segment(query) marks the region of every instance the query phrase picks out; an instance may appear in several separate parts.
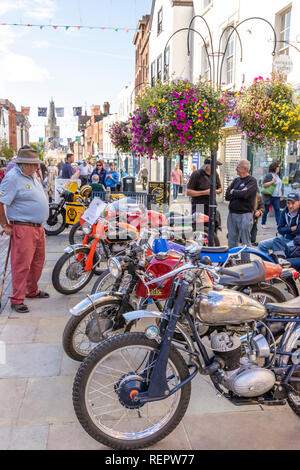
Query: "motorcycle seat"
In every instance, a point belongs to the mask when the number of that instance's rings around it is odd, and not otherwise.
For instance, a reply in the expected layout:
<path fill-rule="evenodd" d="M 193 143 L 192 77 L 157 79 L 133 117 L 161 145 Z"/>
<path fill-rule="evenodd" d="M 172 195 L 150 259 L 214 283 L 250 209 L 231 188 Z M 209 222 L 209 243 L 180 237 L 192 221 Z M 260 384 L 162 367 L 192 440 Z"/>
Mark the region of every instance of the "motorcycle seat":
<path fill-rule="evenodd" d="M 228 251 L 228 246 L 222 246 L 218 247 L 202 247 L 201 250 L 201 254 L 204 253 L 224 253 Z"/>
<path fill-rule="evenodd" d="M 270 303 L 266 304 L 266 308 L 268 312 L 269 313 L 277 314 L 280 315 L 285 315 L 296 316 L 300 315 L 300 297 L 297 297 L 282 303 Z"/>
<path fill-rule="evenodd" d="M 220 275 L 220 284 L 226 286 L 247 286 L 256 284 L 265 281 L 265 267 L 263 263 L 259 260 L 255 260 L 250 263 L 245 264 L 236 266 L 228 269 L 243 276 L 239 279 L 231 276 L 225 275 Z"/>

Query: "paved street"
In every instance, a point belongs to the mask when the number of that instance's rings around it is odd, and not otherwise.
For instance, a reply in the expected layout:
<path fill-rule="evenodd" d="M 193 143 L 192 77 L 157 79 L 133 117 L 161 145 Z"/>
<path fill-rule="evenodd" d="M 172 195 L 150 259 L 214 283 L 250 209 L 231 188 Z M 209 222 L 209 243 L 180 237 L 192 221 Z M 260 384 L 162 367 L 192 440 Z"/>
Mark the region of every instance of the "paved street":
<path fill-rule="evenodd" d="M 0 340 L 6 343 L 6 363 L 0 366 L 0 449 L 66 449 L 104 449 L 104 447 L 88 436 L 78 423 L 72 405 L 72 384 L 78 365 L 64 354 L 61 344 L 62 331 L 68 318 L 68 310 L 90 292 L 93 280 L 84 291 L 72 296 L 63 296 L 54 290 L 51 283 L 51 273 L 55 262 L 62 252 L 67 242 L 67 231 L 58 236 L 47 238 L 47 258 L 40 284 L 40 288 L 50 293 L 51 298 L 42 300 L 33 299 L 28 302 L 30 313 L 21 315 L 11 311 L 7 304 L 0 317 Z M 192 382 L 192 398 L 187 412 L 182 422 L 172 434 L 152 448 L 155 449 L 299 449 L 300 421 L 287 406 L 271 408 L 256 406 L 236 407 L 217 395 L 207 379 L 199 376 Z M 222 205 L 223 221 L 224 228 L 226 207 Z M 226 241 L 224 229 L 222 243 Z"/>

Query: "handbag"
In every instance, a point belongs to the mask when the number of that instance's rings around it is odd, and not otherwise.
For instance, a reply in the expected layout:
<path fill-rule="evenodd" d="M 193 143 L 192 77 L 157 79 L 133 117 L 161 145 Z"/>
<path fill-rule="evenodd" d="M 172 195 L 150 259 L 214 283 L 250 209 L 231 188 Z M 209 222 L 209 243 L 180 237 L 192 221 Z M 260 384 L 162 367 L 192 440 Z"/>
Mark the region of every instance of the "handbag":
<path fill-rule="evenodd" d="M 276 187 L 276 184 L 274 183 L 272 184 L 267 187 L 263 187 L 261 191 L 261 193 L 265 195 L 272 196 L 272 194 L 273 194 Z"/>

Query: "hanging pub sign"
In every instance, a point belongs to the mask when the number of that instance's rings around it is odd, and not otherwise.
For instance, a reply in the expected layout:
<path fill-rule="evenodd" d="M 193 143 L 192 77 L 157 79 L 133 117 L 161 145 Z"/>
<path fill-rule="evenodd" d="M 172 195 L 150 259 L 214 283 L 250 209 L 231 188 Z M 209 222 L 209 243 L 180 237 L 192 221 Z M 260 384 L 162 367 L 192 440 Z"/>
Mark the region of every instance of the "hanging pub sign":
<path fill-rule="evenodd" d="M 55 108 L 55 109 L 57 117 L 64 117 L 64 108 L 62 107 L 59 107 Z"/>
<path fill-rule="evenodd" d="M 47 117 L 47 107 L 38 107 L 38 116 L 41 117 Z"/>
<path fill-rule="evenodd" d="M 22 105 L 21 110 L 21 114 L 25 116 L 29 116 L 30 112 L 30 107 L 23 107 Z"/>
<path fill-rule="evenodd" d="M 73 107 L 73 115 L 76 116 L 81 116 L 82 114 L 82 107 Z"/>

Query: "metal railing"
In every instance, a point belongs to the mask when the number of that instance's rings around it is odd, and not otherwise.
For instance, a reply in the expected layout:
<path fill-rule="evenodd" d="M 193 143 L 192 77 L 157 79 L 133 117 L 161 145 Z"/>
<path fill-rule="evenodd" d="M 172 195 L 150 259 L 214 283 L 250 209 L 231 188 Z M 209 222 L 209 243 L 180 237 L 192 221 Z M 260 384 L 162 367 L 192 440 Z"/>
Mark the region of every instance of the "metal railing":
<path fill-rule="evenodd" d="M 156 204 L 156 194 L 149 194 L 142 192 L 127 192 L 117 191 L 108 193 L 103 191 L 104 192 L 99 192 L 93 191 L 90 198 L 98 197 L 104 201 L 109 200 L 111 202 L 120 198 L 118 196 L 134 199 L 136 202 L 144 205 L 150 210 L 152 205 Z"/>

